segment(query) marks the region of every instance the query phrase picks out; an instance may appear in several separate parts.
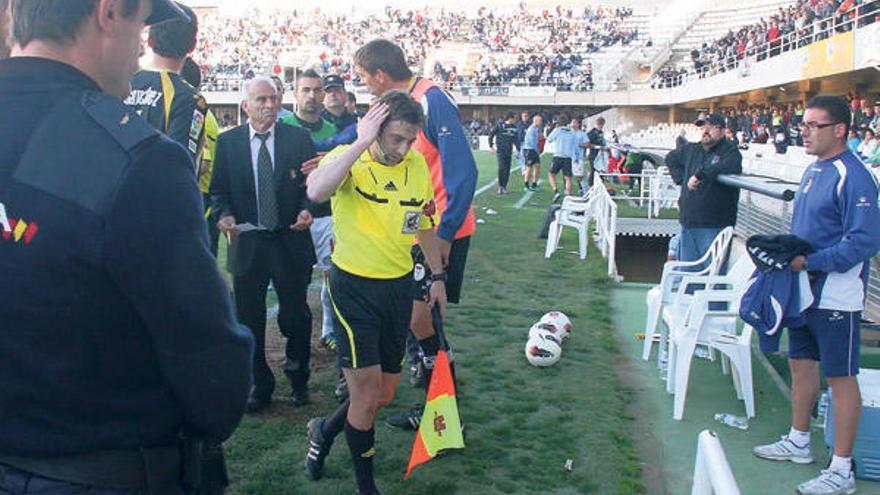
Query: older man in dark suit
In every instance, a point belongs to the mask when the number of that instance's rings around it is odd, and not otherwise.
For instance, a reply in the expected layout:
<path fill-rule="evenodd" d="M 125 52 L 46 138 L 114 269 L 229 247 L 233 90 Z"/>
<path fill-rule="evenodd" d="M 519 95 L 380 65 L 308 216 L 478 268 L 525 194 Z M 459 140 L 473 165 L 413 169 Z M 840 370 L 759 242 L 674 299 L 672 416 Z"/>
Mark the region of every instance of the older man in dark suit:
<path fill-rule="evenodd" d="M 276 381 L 265 359 L 266 292 L 270 280 L 277 292 L 279 303 L 278 323 L 282 334 L 287 337 L 284 371 L 292 385 L 291 403 L 296 407 L 308 403 L 310 344 L 312 316 L 305 300 L 315 257 L 309 230 L 312 220 L 305 191 L 303 168 L 316 154 L 308 132 L 276 121 L 275 86 L 270 78 L 256 78 L 248 82 L 243 107 L 249 118 L 249 123 L 225 132 L 218 137 L 213 177 L 210 189 L 214 208 L 219 217 L 218 227 L 230 239 L 228 269 L 232 273 L 237 313 L 240 321 L 251 329 L 256 339 L 254 359 L 254 388 L 248 402 L 248 412 L 255 412 L 269 405 Z"/>

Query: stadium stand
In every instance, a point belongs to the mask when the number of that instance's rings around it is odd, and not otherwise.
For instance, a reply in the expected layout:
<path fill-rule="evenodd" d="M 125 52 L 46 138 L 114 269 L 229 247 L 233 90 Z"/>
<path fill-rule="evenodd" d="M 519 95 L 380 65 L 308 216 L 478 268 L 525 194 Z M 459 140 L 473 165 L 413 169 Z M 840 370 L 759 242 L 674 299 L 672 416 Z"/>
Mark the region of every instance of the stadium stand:
<path fill-rule="evenodd" d="M 639 41 L 648 17 L 627 8 L 557 8 L 531 11 L 523 8 L 499 13 L 482 8 L 468 14 L 463 11 L 409 11 L 387 8 L 383 14 L 359 18 L 329 15 L 321 12 L 251 10 L 234 14 L 213 12 L 203 17 L 198 60 L 204 72 L 206 90 L 235 90 L 243 80 L 262 73 L 281 73 L 284 67 L 312 67 L 323 73 L 336 73 L 349 80 L 354 77 L 349 61 L 355 49 L 370 39 L 382 36 L 398 42 L 410 57 L 410 66 L 422 67 L 429 58 L 433 61 L 425 72 L 450 85 L 490 86 L 503 84 L 550 85 L 583 91 L 593 88 L 592 76 L 598 61 L 617 60 L 634 42 Z M 465 57 L 448 56 L 447 51 L 466 51 Z M 448 64 L 447 59 L 461 60 L 460 65 Z"/>
<path fill-rule="evenodd" d="M 739 8 L 713 10 L 702 13 L 680 38 L 672 46 L 671 59 L 652 76 L 650 82 L 652 88 L 674 87 L 680 85 L 689 76 L 701 77 L 738 68 L 742 61 L 754 57 L 759 61 L 828 38 L 836 33 L 850 31 L 856 27 L 862 27 L 876 21 L 880 2 L 857 2 L 853 0 L 799 0 L 793 3 L 788 0 L 767 2 Z M 726 32 L 725 36 L 718 37 L 718 33 Z M 853 20 L 860 16 L 857 26 Z"/>

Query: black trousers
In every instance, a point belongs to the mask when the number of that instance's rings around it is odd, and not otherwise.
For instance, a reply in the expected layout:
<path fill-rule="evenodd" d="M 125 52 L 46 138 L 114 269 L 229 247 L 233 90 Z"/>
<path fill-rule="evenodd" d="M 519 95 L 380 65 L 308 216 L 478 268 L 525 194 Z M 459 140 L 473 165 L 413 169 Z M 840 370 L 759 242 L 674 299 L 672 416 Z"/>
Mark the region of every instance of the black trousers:
<path fill-rule="evenodd" d="M 503 150 L 499 148 L 499 151 L 496 153 L 498 166 L 498 177 L 499 187 L 506 188 L 508 184 L 511 167 L 511 160 L 512 150 Z"/>
<path fill-rule="evenodd" d="M 588 186 L 591 187 L 593 186 L 594 182 L 595 169 L 594 164 L 598 156 L 598 153 L 594 154 L 590 153 L 588 162 L 589 162 L 588 180 Z"/>
<path fill-rule="evenodd" d="M 312 267 L 302 268 L 296 264 L 286 249 L 280 236 L 261 233 L 253 265 L 247 274 L 235 276 L 233 280 L 236 308 L 239 320 L 251 330 L 255 338 L 255 350 L 253 364 L 255 395 L 261 399 L 270 398 L 274 390 L 275 380 L 267 361 L 265 352 L 266 298 L 268 283 L 272 282 L 279 301 L 278 323 L 282 335 L 287 338 L 284 369 L 293 389 L 298 391 L 306 390 L 309 376 L 312 315 L 307 303 L 307 291 L 311 278 Z"/>
<path fill-rule="evenodd" d="M 205 207 L 204 210 L 204 216 L 206 221 L 210 245 L 210 250 L 216 259 L 218 253 L 219 231 L 217 224 L 218 219 L 210 206 L 211 202 L 210 194 L 203 193 L 203 199 Z"/>

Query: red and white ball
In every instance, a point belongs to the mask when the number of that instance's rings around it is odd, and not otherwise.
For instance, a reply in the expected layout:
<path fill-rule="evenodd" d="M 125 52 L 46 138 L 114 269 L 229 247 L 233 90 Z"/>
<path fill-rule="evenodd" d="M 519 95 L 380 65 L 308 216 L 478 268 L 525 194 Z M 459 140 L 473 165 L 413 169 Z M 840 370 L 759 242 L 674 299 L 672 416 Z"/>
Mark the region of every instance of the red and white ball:
<path fill-rule="evenodd" d="M 538 322 L 531 327 L 528 335 L 529 339 L 535 339 L 550 340 L 561 346 L 564 339 L 563 333 L 554 325 Z"/>
<path fill-rule="evenodd" d="M 538 323 L 555 327 L 562 336 L 563 340 L 569 337 L 572 326 L 569 318 L 563 313 L 559 311 L 551 311 L 542 316 Z"/>
<path fill-rule="evenodd" d="M 561 357 L 562 349 L 558 344 L 548 339 L 534 338 L 530 338 L 526 344 L 524 351 L 528 362 L 534 366 L 539 367 L 546 367 L 557 363 Z"/>

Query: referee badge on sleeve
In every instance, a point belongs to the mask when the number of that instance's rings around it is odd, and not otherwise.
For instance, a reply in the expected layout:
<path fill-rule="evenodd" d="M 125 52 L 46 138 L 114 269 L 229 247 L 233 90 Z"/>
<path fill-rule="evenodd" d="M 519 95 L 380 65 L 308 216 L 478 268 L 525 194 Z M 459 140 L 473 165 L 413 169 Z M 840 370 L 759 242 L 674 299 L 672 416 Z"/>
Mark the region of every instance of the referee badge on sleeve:
<path fill-rule="evenodd" d="M 422 212 L 418 211 L 407 211 L 405 213 L 403 222 L 402 233 L 407 234 L 414 234 L 418 233 Z"/>
<path fill-rule="evenodd" d="M 421 263 L 417 263 L 414 265 L 413 276 L 415 281 L 420 282 L 424 279 L 426 275 L 426 271 L 425 266 Z"/>
<path fill-rule="evenodd" d="M 189 137 L 196 141 L 201 134 L 204 123 L 204 116 L 199 110 L 195 110 L 193 114 L 193 118 L 191 122 L 191 126 L 189 134 Z"/>

